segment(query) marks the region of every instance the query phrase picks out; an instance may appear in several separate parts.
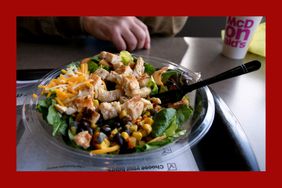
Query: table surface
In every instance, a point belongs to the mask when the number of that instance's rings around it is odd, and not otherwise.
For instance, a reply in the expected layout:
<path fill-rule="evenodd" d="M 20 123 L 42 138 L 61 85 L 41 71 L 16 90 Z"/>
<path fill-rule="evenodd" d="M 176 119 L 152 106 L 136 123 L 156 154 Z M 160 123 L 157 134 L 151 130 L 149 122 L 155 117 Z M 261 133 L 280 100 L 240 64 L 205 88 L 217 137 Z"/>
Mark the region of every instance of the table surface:
<path fill-rule="evenodd" d="M 226 103 L 240 123 L 248 138 L 256 156 L 261 170 L 265 170 L 265 77 L 265 58 L 252 54 L 247 54 L 246 58 L 242 60 L 235 60 L 229 59 L 221 55 L 222 45 L 222 40 L 219 38 L 206 38 L 176 37 L 174 38 L 152 38 L 151 50 L 142 50 L 134 52 L 135 54 L 155 56 L 166 59 L 181 65 L 195 72 L 201 73 L 203 79 L 207 78 L 251 60 L 258 59 L 262 64 L 262 68 L 258 71 L 211 85 L 211 87 Z M 97 41 L 90 38 L 80 38 L 69 40 L 48 40 L 18 41 L 17 48 L 17 69 L 44 69 L 57 68 L 70 62 L 76 60 L 93 55 L 103 50 L 114 52 L 116 51 L 111 44 L 107 42 Z"/>

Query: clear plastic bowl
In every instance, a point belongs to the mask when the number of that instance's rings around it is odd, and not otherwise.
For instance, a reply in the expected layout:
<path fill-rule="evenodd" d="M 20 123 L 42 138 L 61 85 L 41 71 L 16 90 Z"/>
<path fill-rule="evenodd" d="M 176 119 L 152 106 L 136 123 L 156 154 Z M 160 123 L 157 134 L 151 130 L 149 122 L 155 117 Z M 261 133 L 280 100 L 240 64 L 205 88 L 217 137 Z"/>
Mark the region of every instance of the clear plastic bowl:
<path fill-rule="evenodd" d="M 46 151 L 46 154 L 59 156 L 66 161 L 71 161 L 84 166 L 96 167 L 101 170 L 106 170 L 115 167 L 132 167 L 138 164 L 143 164 L 157 162 L 163 162 L 172 158 L 192 147 L 202 139 L 208 131 L 213 121 L 215 110 L 213 97 L 208 87 L 204 87 L 195 91 L 188 93 L 194 112 L 191 118 L 183 125 L 187 130 L 186 134 L 176 139 L 174 142 L 157 149 L 138 153 L 113 155 L 105 154 L 107 155 L 100 155 L 90 156 L 88 152 L 77 149 L 67 145 L 60 136 L 53 137 L 51 134 L 51 127 L 43 119 L 41 114 L 36 111 L 36 104 L 41 97 L 35 99 L 31 98 L 27 99 L 23 107 L 23 119 L 25 127 L 30 132 L 36 143 Z M 181 66 L 166 60 L 154 57 L 142 56 L 146 62 L 148 62 L 156 67 L 169 66 L 170 69 L 176 69 L 187 75 L 188 74 L 191 78 L 191 83 L 196 82 L 199 78 L 199 74 L 193 72 Z M 38 84 L 46 85 L 52 79 L 57 77 L 60 73 L 61 68 L 46 75 Z M 32 92 L 40 96 L 40 90 L 35 86 Z M 163 151 L 168 149 L 170 150 L 169 154 L 163 155 Z"/>

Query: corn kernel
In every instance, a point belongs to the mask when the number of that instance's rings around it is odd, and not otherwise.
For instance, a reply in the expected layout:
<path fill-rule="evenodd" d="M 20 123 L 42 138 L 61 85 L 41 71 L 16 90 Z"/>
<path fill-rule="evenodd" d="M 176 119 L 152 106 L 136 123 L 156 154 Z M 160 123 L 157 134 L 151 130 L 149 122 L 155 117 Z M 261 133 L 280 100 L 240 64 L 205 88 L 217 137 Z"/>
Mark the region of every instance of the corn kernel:
<path fill-rule="evenodd" d="M 143 135 L 142 134 L 140 131 L 136 131 L 132 133 L 132 136 L 136 138 L 136 140 L 140 141 L 141 140 Z"/>
<path fill-rule="evenodd" d="M 129 128 L 131 132 L 137 131 L 138 130 L 138 126 L 134 124 L 135 125 L 131 125 Z"/>
<path fill-rule="evenodd" d="M 43 89 L 47 88 L 46 87 L 45 85 L 38 85 L 38 88 Z"/>
<path fill-rule="evenodd" d="M 110 141 L 106 138 L 99 144 L 95 144 L 95 147 L 98 149 L 104 149 L 109 147 L 110 145 Z"/>
<path fill-rule="evenodd" d="M 99 101 L 95 99 L 93 101 L 94 106 L 97 108 L 99 105 Z"/>
<path fill-rule="evenodd" d="M 152 128 L 150 124 L 145 124 L 141 127 L 148 133 L 146 134 L 150 134 L 152 130 Z"/>
<path fill-rule="evenodd" d="M 163 108 L 159 105 L 157 105 L 154 107 L 154 111 L 155 110 L 158 112 Z"/>
<path fill-rule="evenodd" d="M 137 118 L 139 119 L 136 119 L 135 123 L 138 124 L 141 122 L 141 119 Z"/>
<path fill-rule="evenodd" d="M 32 96 L 34 99 L 38 98 L 38 96 L 37 95 L 33 93 Z"/>
<path fill-rule="evenodd" d="M 139 130 L 144 138 L 146 136 L 148 135 L 146 130 L 142 129 Z"/>
<path fill-rule="evenodd" d="M 127 132 L 122 132 L 121 135 L 125 140 L 128 140 L 129 136 Z"/>
<path fill-rule="evenodd" d="M 151 101 L 155 104 L 161 104 L 161 100 L 158 98 L 153 97 L 152 99 L 151 97 Z"/>
<path fill-rule="evenodd" d="M 152 125 L 154 122 L 155 121 L 151 118 L 145 118 L 144 121 L 145 125 L 146 124 Z"/>
<path fill-rule="evenodd" d="M 96 129 L 97 128 L 97 124 L 91 122 L 91 128 Z"/>
<path fill-rule="evenodd" d="M 60 71 L 64 74 L 66 74 L 68 72 L 64 69 L 63 69 Z"/>
<path fill-rule="evenodd" d="M 139 122 L 138 123 L 139 126 L 143 126 L 144 122 L 144 120 L 143 120 Z"/>
<path fill-rule="evenodd" d="M 143 114 L 146 115 L 148 117 L 151 115 L 149 111 L 147 111 Z"/>
<path fill-rule="evenodd" d="M 116 133 L 117 135 L 118 131 L 116 127 L 115 130 L 114 128 L 111 132 L 111 136 L 113 137 Z"/>
<path fill-rule="evenodd" d="M 122 110 L 119 115 L 119 119 L 120 117 L 121 119 L 126 116 L 127 116 L 127 114 L 126 110 Z"/>

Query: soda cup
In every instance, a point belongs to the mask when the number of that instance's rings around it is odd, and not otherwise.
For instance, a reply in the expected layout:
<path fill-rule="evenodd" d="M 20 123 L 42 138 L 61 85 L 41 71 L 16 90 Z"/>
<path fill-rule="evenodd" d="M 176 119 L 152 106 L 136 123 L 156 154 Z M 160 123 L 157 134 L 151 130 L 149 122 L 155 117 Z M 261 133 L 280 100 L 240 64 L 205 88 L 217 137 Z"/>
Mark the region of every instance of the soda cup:
<path fill-rule="evenodd" d="M 225 33 L 223 47 L 222 53 L 223 55 L 232 59 L 243 59 L 246 55 L 251 40 L 254 34 L 257 27 L 260 23 L 262 18 L 262 16 L 229 16 L 228 15 L 225 29 Z"/>

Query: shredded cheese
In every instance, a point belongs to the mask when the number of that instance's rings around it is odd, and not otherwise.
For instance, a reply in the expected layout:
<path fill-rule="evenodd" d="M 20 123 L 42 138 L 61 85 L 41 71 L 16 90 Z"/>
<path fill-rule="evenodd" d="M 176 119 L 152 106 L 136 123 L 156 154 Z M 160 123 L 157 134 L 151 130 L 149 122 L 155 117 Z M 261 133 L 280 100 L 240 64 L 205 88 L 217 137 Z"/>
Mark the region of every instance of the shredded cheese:
<path fill-rule="evenodd" d="M 104 154 L 116 151 L 121 147 L 118 145 L 114 145 L 114 146 L 102 149 L 92 150 L 90 153 L 90 155 L 100 154 Z"/>
<path fill-rule="evenodd" d="M 57 97 L 55 99 L 58 104 L 62 106 L 65 106 L 61 100 Z"/>

